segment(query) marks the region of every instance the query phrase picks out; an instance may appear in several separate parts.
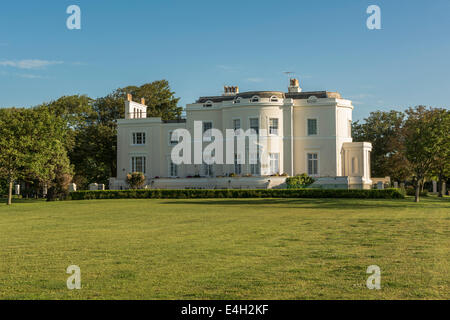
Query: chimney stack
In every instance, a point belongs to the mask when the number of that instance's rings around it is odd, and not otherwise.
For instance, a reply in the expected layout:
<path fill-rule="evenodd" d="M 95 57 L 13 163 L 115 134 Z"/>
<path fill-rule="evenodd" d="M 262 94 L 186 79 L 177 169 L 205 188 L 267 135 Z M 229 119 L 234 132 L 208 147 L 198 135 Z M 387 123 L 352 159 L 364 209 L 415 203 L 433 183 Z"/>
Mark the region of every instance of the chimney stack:
<path fill-rule="evenodd" d="M 298 93 L 302 91 L 302 90 L 299 85 L 299 80 L 294 78 L 291 78 L 290 81 L 290 85 L 288 89 L 288 92 L 293 93 Z"/>
<path fill-rule="evenodd" d="M 127 100 L 131 102 L 132 100 L 132 96 L 129 92 L 127 95 Z"/>
<path fill-rule="evenodd" d="M 145 105 L 145 101 L 146 103 L 145 98 L 141 98 L 141 104 L 144 105 Z"/>
<path fill-rule="evenodd" d="M 238 94 L 239 92 L 239 87 L 237 86 L 224 86 L 224 91 L 223 95 L 226 96 L 233 96 Z"/>

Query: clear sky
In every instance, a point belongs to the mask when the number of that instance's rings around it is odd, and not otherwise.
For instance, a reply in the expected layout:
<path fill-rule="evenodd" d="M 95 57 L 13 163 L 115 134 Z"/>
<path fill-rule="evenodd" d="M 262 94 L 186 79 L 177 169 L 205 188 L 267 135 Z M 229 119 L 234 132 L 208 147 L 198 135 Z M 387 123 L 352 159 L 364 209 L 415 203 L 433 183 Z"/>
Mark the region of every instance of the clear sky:
<path fill-rule="evenodd" d="M 376 110 L 401 109 L 420 104 L 449 108 L 450 74 L 450 0 L 369 0 L 308 0 L 280 1 L 227 0 L 223 1 L 119 0 L 65 0 L 27 1 L 2 1 L 0 12 L 0 107 L 19 106 L 28 107 L 66 95 L 87 94 L 92 97 L 104 96 L 116 88 L 129 85 L 138 85 L 160 79 L 168 79 L 177 96 L 181 98 L 180 105 L 192 102 L 200 95 L 221 95 L 223 85 L 238 85 L 242 91 L 255 90 L 287 90 L 288 80 L 282 71 L 295 71 L 304 90 L 319 90 L 338 91 L 346 98 L 352 99 L 355 105 L 354 118 L 361 119 Z M 374 4 L 381 8 L 382 30 L 370 30 L 366 27 L 367 7 Z M 73 3 L 81 7 L 81 30 L 67 30 L 67 7 Z"/>

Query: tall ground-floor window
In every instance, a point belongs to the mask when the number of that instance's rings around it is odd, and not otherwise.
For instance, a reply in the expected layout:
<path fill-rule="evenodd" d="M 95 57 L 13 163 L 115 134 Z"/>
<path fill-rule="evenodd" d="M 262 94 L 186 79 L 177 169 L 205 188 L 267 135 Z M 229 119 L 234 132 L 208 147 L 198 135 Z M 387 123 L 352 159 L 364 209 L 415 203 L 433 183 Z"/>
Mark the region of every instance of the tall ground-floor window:
<path fill-rule="evenodd" d="M 140 172 L 145 174 L 146 172 L 146 157 L 144 156 L 133 156 L 131 159 L 131 171 L 134 172 Z"/>
<path fill-rule="evenodd" d="M 234 173 L 238 175 L 240 175 L 242 172 L 242 165 L 238 162 L 240 162 L 240 154 L 239 156 L 236 152 L 234 155 Z"/>
<path fill-rule="evenodd" d="M 209 177 L 215 176 L 214 175 L 214 169 L 212 164 L 210 165 L 209 165 L 205 163 L 203 163 L 203 169 L 202 167 L 203 175 Z"/>
<path fill-rule="evenodd" d="M 279 153 L 270 153 L 269 155 L 270 169 L 270 175 L 279 174 Z"/>
<path fill-rule="evenodd" d="M 259 157 L 259 153 L 250 153 L 250 173 L 253 175 L 260 175 L 261 173 L 261 165 Z"/>
<path fill-rule="evenodd" d="M 169 176 L 172 177 L 177 177 L 178 175 L 178 165 L 174 164 L 170 158 L 169 160 Z"/>
<path fill-rule="evenodd" d="M 318 175 L 318 154 L 316 153 L 308 153 L 307 156 L 308 175 L 312 176 L 313 175 Z"/>

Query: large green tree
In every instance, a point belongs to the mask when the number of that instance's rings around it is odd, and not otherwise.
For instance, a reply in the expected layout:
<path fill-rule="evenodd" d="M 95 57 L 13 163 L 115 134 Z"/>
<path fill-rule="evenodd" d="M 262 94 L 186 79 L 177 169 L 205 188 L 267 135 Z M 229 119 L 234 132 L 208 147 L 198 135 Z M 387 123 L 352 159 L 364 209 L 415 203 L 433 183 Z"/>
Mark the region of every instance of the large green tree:
<path fill-rule="evenodd" d="M 25 168 L 26 172 L 25 180 L 37 181 L 40 187 L 46 186 L 51 193 L 47 200 L 52 200 L 62 194 L 64 187 L 67 191 L 68 184 L 72 178 L 72 169 L 67 152 L 67 142 L 72 136 L 72 131 L 67 126 L 66 120 L 62 117 L 47 109 L 37 108 L 33 110 L 34 118 L 29 130 L 33 132 L 30 138 L 32 142 L 32 149 L 26 151 L 34 154 L 33 161 Z M 63 187 L 59 182 L 63 180 L 68 181 Z M 55 191 L 58 186 L 59 188 L 58 192 Z"/>
<path fill-rule="evenodd" d="M 377 111 L 370 113 L 369 117 L 364 119 L 363 123 L 358 122 L 353 123 L 352 134 L 354 142 L 360 142 L 367 141 L 372 143 L 371 162 L 371 172 L 372 176 L 379 177 L 389 176 L 395 181 L 404 181 L 410 175 L 408 162 L 404 155 L 404 142 L 401 132 L 405 119 L 405 114 L 397 111 Z"/>
<path fill-rule="evenodd" d="M 416 191 L 415 196 L 415 202 L 419 202 L 420 192 L 426 177 L 431 175 L 436 153 L 439 152 L 438 147 L 444 140 L 449 138 L 442 135 L 440 121 L 435 109 L 427 108 L 424 106 L 417 106 L 417 107 L 406 110 L 407 117 L 403 129 L 405 152 L 405 156 L 408 161 L 411 171 Z"/>
<path fill-rule="evenodd" d="M 12 196 L 13 182 L 23 177 L 23 168 L 31 156 L 24 151 L 29 148 L 30 142 L 24 124 L 27 120 L 26 110 L 12 108 L 10 109 L 0 109 L 0 176 L 6 181 L 8 188 L 7 204 L 12 205 Z"/>
<path fill-rule="evenodd" d="M 437 134 L 441 136 L 434 147 L 435 148 L 434 157 L 431 170 L 433 175 L 438 178 L 439 188 L 439 197 L 443 197 L 444 185 L 445 181 L 450 178 L 450 111 L 445 109 L 433 109 L 431 115 L 434 120 Z"/>
<path fill-rule="evenodd" d="M 7 204 L 12 204 L 12 189 L 14 181 L 19 180 L 37 182 L 42 186 L 51 184 L 57 177 L 57 173 L 56 168 L 59 167 L 66 174 L 70 174 L 70 169 L 64 142 L 67 136 L 67 129 L 62 118 L 55 115 L 47 109 L 40 108 L 30 109 L 12 109 L 0 109 L 0 175 L 8 181 L 8 197 Z"/>
<path fill-rule="evenodd" d="M 48 110 L 60 118 L 64 121 L 67 132 L 66 138 L 64 144 L 71 163 L 74 168 L 74 174 L 73 179 L 75 183 L 81 187 L 94 180 L 99 176 L 96 170 L 98 166 L 92 158 L 97 158 L 98 150 L 94 148 L 86 149 L 84 144 L 93 141 L 98 141 L 94 133 L 91 129 L 95 124 L 98 118 L 98 114 L 94 110 L 92 105 L 94 100 L 85 95 L 74 95 L 72 96 L 64 96 L 58 99 L 42 105 L 37 108 Z"/>

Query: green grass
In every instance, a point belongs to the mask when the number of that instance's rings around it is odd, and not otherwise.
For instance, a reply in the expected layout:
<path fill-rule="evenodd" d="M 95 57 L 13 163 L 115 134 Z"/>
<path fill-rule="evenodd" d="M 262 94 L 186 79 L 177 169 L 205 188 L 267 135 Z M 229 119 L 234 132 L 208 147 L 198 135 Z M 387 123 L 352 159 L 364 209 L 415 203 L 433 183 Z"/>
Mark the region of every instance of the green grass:
<path fill-rule="evenodd" d="M 409 198 L 404 200 L 274 199 L 146 200 L 103 200 L 58 202 L 20 201 L 11 207 L 0 205 L 0 299 L 413 299 L 450 299 L 450 199 L 427 198 L 417 205 Z M 80 266 L 82 275 L 82 289 L 70 291 L 66 286 L 66 268 L 73 264 Z M 381 290 L 366 289 L 367 267 L 374 264 L 381 267 Z"/>

